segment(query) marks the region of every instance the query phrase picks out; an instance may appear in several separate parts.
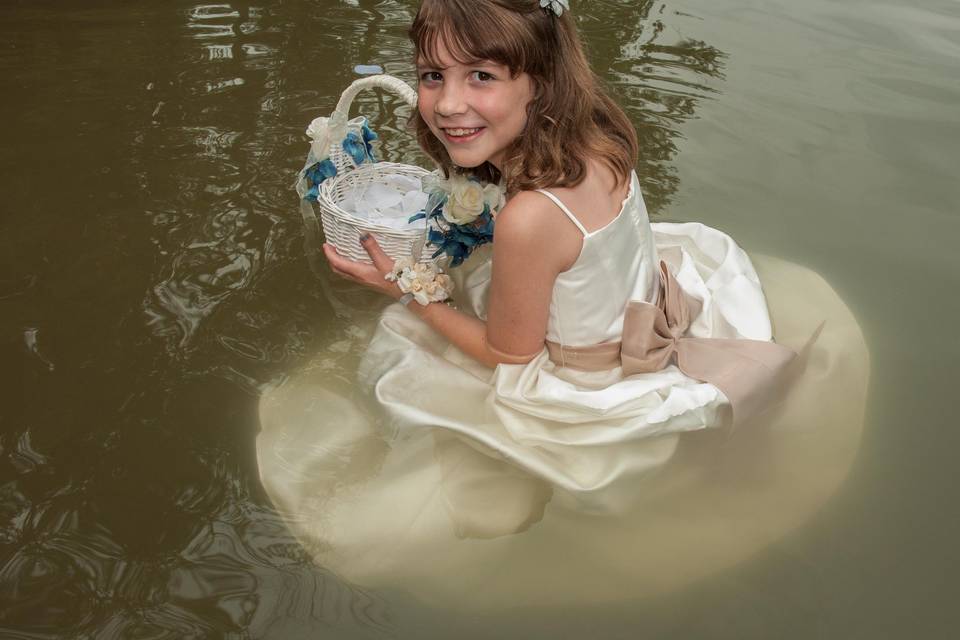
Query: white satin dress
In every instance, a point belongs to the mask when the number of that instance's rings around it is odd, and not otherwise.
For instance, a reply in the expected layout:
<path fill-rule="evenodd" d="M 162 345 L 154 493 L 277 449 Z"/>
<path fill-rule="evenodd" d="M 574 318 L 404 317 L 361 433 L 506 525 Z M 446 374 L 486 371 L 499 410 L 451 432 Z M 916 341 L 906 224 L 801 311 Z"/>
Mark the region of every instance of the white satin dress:
<path fill-rule="evenodd" d="M 768 534 L 812 509 L 842 478 L 861 427 L 867 375 L 867 356 L 856 321 L 826 283 L 807 269 L 764 258 L 778 317 L 777 342 L 807 353 L 804 369 L 785 405 L 770 420 L 763 433 L 804 431 L 845 442 L 832 474 L 824 469 L 818 479 L 806 484 L 789 475 L 776 504 L 794 506 L 783 514 L 740 484 L 717 496 L 721 483 L 706 470 L 731 451 L 730 442 L 751 441 L 750 435 L 704 437 L 721 424 L 728 398 L 714 385 L 689 378 L 673 365 L 656 372 L 624 376 L 621 370 L 581 371 L 552 362 L 546 350 L 527 364 L 486 368 L 457 350 L 400 304 L 384 311 L 358 367 L 359 387 L 347 390 L 319 368 L 309 367 L 263 399 L 258 454 L 263 486 L 317 561 L 365 585 L 402 586 L 439 601 L 458 597 L 449 575 L 492 581 L 505 606 L 515 597 L 552 593 L 553 599 L 614 598 L 623 585 L 624 565 L 637 567 L 628 582 L 634 593 L 652 575 L 651 589 L 729 564 Z M 701 224 L 650 223 L 635 174 L 619 215 L 604 228 L 588 233 L 559 200 L 558 206 L 585 235 L 576 264 L 557 278 L 552 298 L 546 339 L 580 348 L 620 338 L 627 301 L 656 299 L 659 259 L 667 262 L 686 295 L 700 302 L 688 334 L 698 337 L 774 339 L 768 300 L 752 260 L 728 235 Z M 459 306 L 483 319 L 490 272 L 489 252 L 479 252 L 452 274 L 457 280 Z M 654 571 L 658 551 L 690 535 L 674 514 L 664 519 L 650 505 L 665 500 L 675 509 L 693 509 L 686 523 L 706 536 L 668 570 Z M 741 514 L 744 502 L 767 510 L 755 530 L 732 533 L 712 513 L 709 527 L 695 519 L 728 503 Z M 708 452 L 698 463 L 669 465 L 682 436 Z M 585 536 L 594 556 L 556 562 L 571 537 Z M 583 574 L 608 569 L 620 577 L 594 583 Z M 763 435 L 767 444 L 797 453 L 797 444 Z M 832 454 L 814 447 L 807 454 L 828 461 Z M 512 569 L 494 577 L 490 562 Z M 765 500 L 776 479 L 762 480 Z M 807 343 L 827 318 L 814 345 Z M 714 495 L 705 511 L 701 499 Z M 822 444 L 836 454 L 838 444 Z"/>

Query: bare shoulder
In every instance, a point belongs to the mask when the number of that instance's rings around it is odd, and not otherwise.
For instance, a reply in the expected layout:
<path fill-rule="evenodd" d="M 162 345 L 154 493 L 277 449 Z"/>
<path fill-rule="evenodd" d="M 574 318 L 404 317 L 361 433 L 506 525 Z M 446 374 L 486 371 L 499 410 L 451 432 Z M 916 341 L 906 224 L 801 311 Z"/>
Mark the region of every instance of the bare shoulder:
<path fill-rule="evenodd" d="M 550 241 L 549 236 L 556 233 L 565 218 L 554 202 L 544 195 L 533 191 L 521 191 L 513 196 L 498 215 L 496 221 L 495 233 L 500 232 L 515 238 L 541 239 L 546 236 L 546 240 Z"/>
<path fill-rule="evenodd" d="M 631 175 L 621 179 L 609 168 L 592 159 L 588 164 L 586 174 L 581 182 L 571 187 L 559 187 L 551 191 L 561 199 L 588 231 L 593 231 L 603 227 L 618 215 L 627 196 L 632 182 Z"/>
<path fill-rule="evenodd" d="M 579 254 L 582 244 L 582 235 L 550 199 L 543 195 L 534 191 L 522 191 L 512 197 L 496 217 L 494 248 L 498 248 L 521 252 L 533 252 L 546 258 L 558 267 L 558 271 L 569 267 Z"/>

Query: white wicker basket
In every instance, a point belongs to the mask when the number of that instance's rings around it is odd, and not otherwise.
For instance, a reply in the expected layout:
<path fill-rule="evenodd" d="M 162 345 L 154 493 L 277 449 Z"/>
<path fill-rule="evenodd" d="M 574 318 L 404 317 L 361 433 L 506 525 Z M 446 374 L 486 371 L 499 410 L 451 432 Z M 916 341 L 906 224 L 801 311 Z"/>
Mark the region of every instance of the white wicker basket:
<path fill-rule="evenodd" d="M 372 233 L 386 254 L 393 258 L 412 257 L 419 261 L 429 261 L 430 257 L 422 252 L 426 239 L 426 227 L 415 229 L 398 229 L 377 224 L 369 219 L 357 218 L 339 206 L 346 194 L 376 182 L 385 182 L 389 175 L 402 175 L 420 179 L 431 173 L 417 166 L 385 162 L 362 165 L 350 171 L 339 173 L 321 184 L 317 201 L 320 209 L 322 225 L 326 241 L 334 245 L 341 255 L 357 261 L 370 262 L 369 257 L 359 240 L 361 233 Z"/>
<path fill-rule="evenodd" d="M 337 175 L 329 178 L 320 185 L 317 200 L 325 240 L 334 245 L 341 255 L 357 261 L 370 262 L 369 256 L 360 244 L 359 239 L 364 232 L 372 234 L 386 253 L 392 258 L 411 257 L 422 262 L 430 261 L 429 252 L 423 252 L 427 232 L 425 228 L 398 229 L 377 224 L 373 221 L 352 215 L 340 206 L 348 192 L 376 182 L 387 183 L 389 175 L 400 175 L 422 179 L 431 172 L 417 166 L 385 162 L 358 165 L 344 152 L 338 143 L 331 146 L 330 158 L 337 169 Z M 402 80 L 387 75 L 377 75 L 355 81 L 342 95 L 331 121 L 338 118 L 341 123 L 346 121 L 352 101 L 360 91 L 369 88 L 382 88 L 397 94 L 411 106 L 416 106 L 416 92 Z"/>

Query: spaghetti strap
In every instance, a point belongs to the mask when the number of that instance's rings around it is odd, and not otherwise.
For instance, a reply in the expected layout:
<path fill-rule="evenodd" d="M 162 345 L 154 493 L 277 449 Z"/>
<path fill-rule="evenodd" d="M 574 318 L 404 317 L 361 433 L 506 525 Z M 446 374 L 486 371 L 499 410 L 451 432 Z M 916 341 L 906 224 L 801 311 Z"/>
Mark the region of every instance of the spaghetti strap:
<path fill-rule="evenodd" d="M 567 208 L 559 198 L 549 191 L 542 189 L 537 189 L 536 191 L 546 196 L 554 202 L 564 213 L 577 227 L 585 237 L 589 235 L 588 231 L 585 228 L 572 212 Z"/>

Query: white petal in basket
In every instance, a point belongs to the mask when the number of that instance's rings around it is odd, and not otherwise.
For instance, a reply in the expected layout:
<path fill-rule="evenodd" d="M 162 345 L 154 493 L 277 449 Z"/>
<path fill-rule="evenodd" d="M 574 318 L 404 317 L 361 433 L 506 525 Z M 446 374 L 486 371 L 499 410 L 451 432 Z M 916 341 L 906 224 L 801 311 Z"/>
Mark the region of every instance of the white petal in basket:
<path fill-rule="evenodd" d="M 404 195 L 401 204 L 401 213 L 408 218 L 424 210 L 427 204 L 429 198 L 428 194 L 418 190 L 411 190 Z M 422 226 L 425 225 L 425 218 Z"/>
<path fill-rule="evenodd" d="M 361 233 L 372 233 L 389 257 L 395 258 L 416 256 L 418 260 L 430 260 L 428 252 L 421 252 L 426 240 L 426 223 L 423 218 L 409 223 L 409 218 L 425 208 L 428 196 L 422 191 L 421 178 L 429 172 L 416 167 L 386 163 L 362 166 L 326 181 L 321 185 L 318 200 L 324 232 L 328 242 L 334 245 L 340 254 L 355 260 L 370 262 L 359 241 Z M 415 190 L 405 188 L 415 185 Z"/>
<path fill-rule="evenodd" d="M 426 225 L 424 218 L 409 222 L 410 217 L 422 210 L 426 205 L 428 197 L 421 189 L 418 180 L 410 180 L 403 176 L 389 176 L 385 182 L 377 182 L 364 186 L 358 187 L 344 193 L 339 203 L 340 208 L 357 218 L 396 229 L 423 229 Z M 416 188 L 407 190 L 402 188 L 412 186 Z"/>

